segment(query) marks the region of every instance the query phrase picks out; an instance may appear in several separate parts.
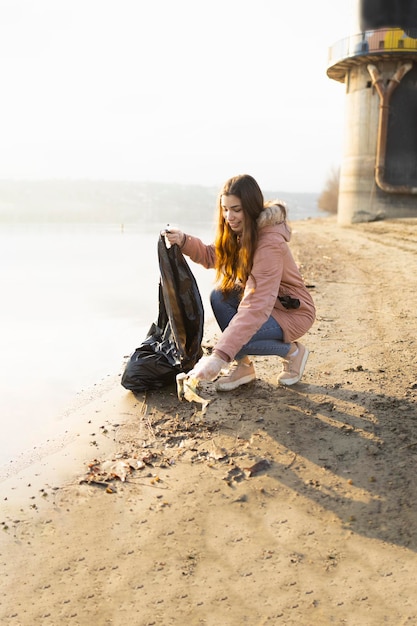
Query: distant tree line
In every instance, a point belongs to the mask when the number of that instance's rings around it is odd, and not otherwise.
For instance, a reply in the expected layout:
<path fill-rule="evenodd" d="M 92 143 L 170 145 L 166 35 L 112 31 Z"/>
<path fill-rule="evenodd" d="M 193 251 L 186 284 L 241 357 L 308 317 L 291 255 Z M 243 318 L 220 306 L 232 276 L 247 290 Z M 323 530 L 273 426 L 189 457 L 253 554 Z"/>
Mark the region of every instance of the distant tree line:
<path fill-rule="evenodd" d="M 110 223 L 212 223 L 214 218 L 218 188 L 195 185 L 186 185 L 170 183 L 117 181 L 65 180 L 37 181 L 0 181 L 0 222 L 44 222 L 48 223 L 63 222 Z M 293 193 L 274 191 L 265 191 L 265 198 L 270 199 L 279 197 L 285 200 L 289 207 L 289 219 L 298 219 L 317 215 L 317 193 Z"/>

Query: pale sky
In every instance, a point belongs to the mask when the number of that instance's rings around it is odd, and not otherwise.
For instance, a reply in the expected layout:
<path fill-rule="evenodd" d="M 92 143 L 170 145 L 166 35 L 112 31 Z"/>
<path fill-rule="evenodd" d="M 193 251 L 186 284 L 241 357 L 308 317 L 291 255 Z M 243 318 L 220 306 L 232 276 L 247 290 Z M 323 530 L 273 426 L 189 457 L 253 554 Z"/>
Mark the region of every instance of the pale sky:
<path fill-rule="evenodd" d="M 77 178 L 173 182 L 219 186 L 232 175 L 246 173 L 253 175 L 264 189 L 291 191 L 321 191 L 331 169 L 340 165 L 343 151 L 345 86 L 326 77 L 328 48 L 340 39 L 357 32 L 352 0 L 176 0 L 0 0 L 0 179 Z"/>

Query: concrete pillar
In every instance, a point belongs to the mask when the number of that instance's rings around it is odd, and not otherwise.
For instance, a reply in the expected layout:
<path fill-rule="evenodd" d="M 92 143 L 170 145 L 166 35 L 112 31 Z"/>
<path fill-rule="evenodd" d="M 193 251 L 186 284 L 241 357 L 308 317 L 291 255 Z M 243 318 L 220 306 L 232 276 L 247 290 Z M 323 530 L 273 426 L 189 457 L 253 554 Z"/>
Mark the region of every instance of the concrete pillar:
<path fill-rule="evenodd" d="M 356 221 L 366 221 L 366 214 L 378 212 L 379 208 L 375 204 L 375 176 L 374 178 L 377 135 L 379 100 L 378 95 L 371 86 L 370 76 L 365 66 L 360 65 L 352 68 L 346 76 L 346 99 L 343 161 L 341 166 L 338 208 L 338 222 L 343 225 L 347 225 Z"/>
<path fill-rule="evenodd" d="M 329 77 L 345 84 L 346 93 L 344 150 L 341 167 L 337 218 L 340 225 L 384 219 L 403 217 L 417 217 L 417 40 L 409 37 L 399 29 L 381 29 L 377 31 L 363 32 L 340 41 L 331 49 L 330 62 L 327 72 Z M 385 113 L 385 135 L 381 130 L 382 109 Z M 397 81 L 399 69 L 408 63 L 408 68 Z M 368 69 L 372 66 L 377 69 L 378 82 Z M 381 92 L 390 94 L 388 99 L 383 101 Z M 393 89 L 388 90 L 389 83 Z"/>

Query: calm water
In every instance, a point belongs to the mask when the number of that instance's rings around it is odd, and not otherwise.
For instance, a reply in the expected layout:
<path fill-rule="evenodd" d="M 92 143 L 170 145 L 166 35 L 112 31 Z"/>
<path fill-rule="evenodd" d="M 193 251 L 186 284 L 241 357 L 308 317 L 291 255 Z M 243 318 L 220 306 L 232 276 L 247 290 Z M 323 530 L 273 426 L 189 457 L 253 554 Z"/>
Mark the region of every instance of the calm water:
<path fill-rule="evenodd" d="M 160 226 L 143 228 L 87 225 L 68 226 L 30 225 L 1 225 L 0 230 L 0 282 L 2 294 L 0 312 L 0 374 L 1 422 L 0 465 L 7 463 L 21 453 L 52 436 L 66 408 L 76 399 L 77 395 L 106 377 L 122 371 L 124 359 L 144 338 L 150 325 L 157 318 L 159 270 L 157 255 L 157 244 Z M 194 264 L 190 264 L 199 284 L 206 311 L 209 316 L 207 299 L 213 274 Z M 211 240 L 211 231 L 194 229 L 193 233 L 207 241 Z"/>

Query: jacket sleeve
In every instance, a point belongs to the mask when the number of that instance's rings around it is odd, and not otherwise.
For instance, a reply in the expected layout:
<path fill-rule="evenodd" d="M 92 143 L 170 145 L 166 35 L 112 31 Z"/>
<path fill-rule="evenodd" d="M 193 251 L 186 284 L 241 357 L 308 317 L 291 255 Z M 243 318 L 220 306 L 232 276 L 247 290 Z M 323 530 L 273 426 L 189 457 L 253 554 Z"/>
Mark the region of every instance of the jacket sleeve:
<path fill-rule="evenodd" d="M 183 254 L 187 255 L 194 262 L 200 264 L 206 268 L 210 269 L 215 267 L 215 260 L 216 258 L 215 249 L 213 244 L 208 245 L 204 244 L 201 240 L 195 237 L 186 234 L 186 240 L 181 250 Z"/>
<path fill-rule="evenodd" d="M 288 249 L 286 243 L 275 238 L 267 238 L 263 241 L 261 235 L 254 257 L 252 271 L 245 288 L 243 297 L 235 315 L 217 343 L 214 349 L 226 353 L 232 360 L 236 354 L 253 336 L 271 315 L 277 298 L 283 270 L 285 257 Z"/>

